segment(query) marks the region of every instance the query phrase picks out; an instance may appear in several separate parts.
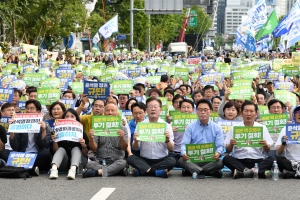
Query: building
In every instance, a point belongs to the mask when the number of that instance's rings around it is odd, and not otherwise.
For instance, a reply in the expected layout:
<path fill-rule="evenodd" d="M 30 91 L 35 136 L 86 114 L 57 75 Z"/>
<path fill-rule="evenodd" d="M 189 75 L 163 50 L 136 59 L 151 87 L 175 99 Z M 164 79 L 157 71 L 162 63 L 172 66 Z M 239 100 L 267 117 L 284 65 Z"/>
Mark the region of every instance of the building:
<path fill-rule="evenodd" d="M 219 0 L 218 3 L 216 16 L 215 23 L 215 29 L 217 34 L 224 34 L 225 32 L 225 17 L 226 1 L 228 0 Z"/>
<path fill-rule="evenodd" d="M 285 0 L 286 4 L 286 13 L 289 13 L 292 7 L 295 3 L 297 0 Z"/>

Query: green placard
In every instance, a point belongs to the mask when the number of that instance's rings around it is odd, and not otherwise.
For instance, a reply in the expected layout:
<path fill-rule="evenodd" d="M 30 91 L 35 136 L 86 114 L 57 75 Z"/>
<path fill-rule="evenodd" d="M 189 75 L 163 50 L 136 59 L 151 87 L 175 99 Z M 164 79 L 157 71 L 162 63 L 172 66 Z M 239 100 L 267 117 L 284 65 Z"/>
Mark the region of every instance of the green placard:
<path fill-rule="evenodd" d="M 189 162 L 197 163 L 202 162 L 211 162 L 215 160 L 212 158 L 215 154 L 215 144 L 213 143 L 205 143 L 203 144 L 186 144 L 186 154 L 189 158 Z"/>
<path fill-rule="evenodd" d="M 116 68 L 108 67 L 110 68 L 106 68 L 105 73 L 108 74 L 112 74 L 112 76 L 116 76 L 117 72 L 117 69 Z"/>
<path fill-rule="evenodd" d="M 270 134 L 276 134 L 280 133 L 280 131 L 286 126 L 289 116 L 288 118 L 288 114 L 261 114 L 260 117 L 261 121 L 262 120 L 264 121 L 262 122 L 267 128 Z"/>
<path fill-rule="evenodd" d="M 174 76 L 175 78 L 182 77 L 180 78 L 184 81 L 187 81 L 188 80 L 189 70 L 188 68 L 176 68 L 175 71 Z"/>
<path fill-rule="evenodd" d="M 92 116 L 92 130 L 93 128 L 95 132 L 95 136 L 108 136 L 113 137 L 120 136 L 116 133 L 121 129 L 121 125 L 122 121 L 120 116 Z"/>
<path fill-rule="evenodd" d="M 165 142 L 166 138 L 166 135 L 165 135 L 167 124 L 165 123 L 146 123 L 142 122 L 137 124 L 137 133 L 139 134 L 138 139 L 138 140 L 146 142 Z"/>
<path fill-rule="evenodd" d="M 25 82 L 27 86 L 33 86 L 37 87 L 39 86 L 41 81 L 45 80 L 47 78 L 47 74 L 43 73 L 25 73 L 23 77 L 23 81 Z"/>
<path fill-rule="evenodd" d="M 250 70 L 246 70 L 243 72 L 233 72 L 232 75 L 233 77 L 232 78 L 233 80 L 244 79 L 252 79 L 257 77 L 258 75 L 258 71 Z"/>
<path fill-rule="evenodd" d="M 282 90 L 275 90 L 274 93 L 274 99 L 276 99 L 280 100 L 284 103 L 290 102 L 293 106 L 296 106 L 296 95 L 288 91 Z"/>
<path fill-rule="evenodd" d="M 166 106 L 162 106 L 162 110 L 160 114 L 160 118 L 164 119 L 165 120 L 168 113 L 168 106 L 164 105 Z"/>
<path fill-rule="evenodd" d="M 261 115 L 262 114 L 269 114 L 269 111 L 267 106 L 262 105 L 258 105 L 258 107 Z"/>
<path fill-rule="evenodd" d="M 282 73 L 288 76 L 294 76 L 295 74 L 299 74 L 299 66 L 285 65 L 283 66 L 282 67 Z"/>
<path fill-rule="evenodd" d="M 75 94 L 82 94 L 84 90 L 84 87 L 83 82 L 69 82 L 69 86 L 72 88 L 72 92 L 73 90 Z"/>
<path fill-rule="evenodd" d="M 43 105 L 50 105 L 55 102 L 59 99 L 60 99 L 60 95 L 61 93 L 60 89 L 54 89 L 45 87 L 43 88 L 38 88 L 37 91 L 37 100 Z"/>
<path fill-rule="evenodd" d="M 117 80 L 113 81 L 112 85 L 112 89 L 115 95 L 116 94 L 129 94 L 130 92 L 133 88 L 133 80 Z"/>
<path fill-rule="evenodd" d="M 107 82 L 112 83 L 113 82 L 113 78 L 112 74 L 106 74 L 100 77 L 102 82 Z"/>
<path fill-rule="evenodd" d="M 177 110 L 171 110 L 173 111 L 169 111 L 169 115 L 172 116 L 177 115 L 175 114 L 180 114 L 181 112 Z"/>
<path fill-rule="evenodd" d="M 233 83 L 233 87 L 241 86 L 245 86 L 252 87 L 252 80 L 246 79 L 237 79 L 239 80 L 234 80 Z"/>
<path fill-rule="evenodd" d="M 98 77 L 102 75 L 102 70 L 101 69 L 93 68 L 90 70 L 90 74 L 93 76 L 97 76 Z"/>
<path fill-rule="evenodd" d="M 172 117 L 172 126 L 176 127 L 178 128 L 178 132 L 185 132 L 186 127 L 191 123 L 197 120 L 198 118 L 199 117 L 195 114 L 181 113 L 175 113 Z"/>
<path fill-rule="evenodd" d="M 168 101 L 166 97 L 159 97 L 159 98 L 161 101 L 163 106 L 167 105 L 167 103 Z"/>
<path fill-rule="evenodd" d="M 233 99 L 246 100 L 251 100 L 252 94 L 252 87 L 246 86 L 237 86 L 239 87 L 234 87 L 230 88 L 231 93 L 228 96 L 229 99 Z"/>
<path fill-rule="evenodd" d="M 263 140 L 263 127 L 257 127 L 253 126 L 249 127 L 245 126 L 234 126 L 233 129 L 233 139 L 236 140 L 238 148 L 239 147 L 262 147 L 262 144 L 258 143 L 262 140 Z"/>
<path fill-rule="evenodd" d="M 220 119 L 221 119 L 221 118 L 218 113 L 219 112 L 213 111 L 210 116 L 210 120 L 211 120 L 215 122 Z"/>
<path fill-rule="evenodd" d="M 51 86 L 52 88 L 59 87 L 60 87 L 60 79 L 52 77 L 50 78 L 48 78 L 42 81 L 41 83 L 41 87 L 47 87 Z"/>
<path fill-rule="evenodd" d="M 160 82 L 161 76 L 149 76 L 147 77 L 148 83 L 153 84 L 158 84 Z"/>

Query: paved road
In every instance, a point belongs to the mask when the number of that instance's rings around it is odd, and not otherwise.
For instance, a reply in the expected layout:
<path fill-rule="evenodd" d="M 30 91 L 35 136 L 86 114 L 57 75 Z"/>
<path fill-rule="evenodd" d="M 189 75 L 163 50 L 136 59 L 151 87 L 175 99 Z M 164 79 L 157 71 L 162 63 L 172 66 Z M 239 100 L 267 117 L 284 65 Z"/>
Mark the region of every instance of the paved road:
<path fill-rule="evenodd" d="M 61 174 L 57 180 L 49 180 L 46 174 L 24 180 L 22 179 L 0 179 L 0 188 L 1 200 L 51 200 L 55 199 L 62 200 L 81 200 L 90 199 L 103 188 L 115 188 L 114 192 L 107 198 L 110 200 L 127 200 L 132 199 L 139 200 L 166 199 L 170 200 L 187 199 L 219 199 L 223 200 L 230 199 L 245 199 L 249 200 L 254 199 L 300 199 L 299 180 L 294 179 L 274 181 L 270 179 L 254 181 L 253 179 L 245 179 L 233 180 L 228 173 L 225 173 L 225 177 L 221 179 L 212 178 L 200 179 L 195 180 L 189 177 L 181 177 L 181 171 L 171 171 L 171 176 L 167 179 L 152 177 L 109 177 L 105 180 L 100 177 L 83 179 L 78 175 L 75 181 L 66 180 L 66 174 Z"/>

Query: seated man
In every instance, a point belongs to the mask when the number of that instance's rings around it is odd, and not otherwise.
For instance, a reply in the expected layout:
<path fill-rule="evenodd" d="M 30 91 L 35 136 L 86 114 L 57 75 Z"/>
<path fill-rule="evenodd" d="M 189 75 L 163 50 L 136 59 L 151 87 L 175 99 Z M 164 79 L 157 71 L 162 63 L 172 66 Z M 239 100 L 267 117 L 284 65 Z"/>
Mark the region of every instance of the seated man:
<path fill-rule="evenodd" d="M 182 158 L 179 159 L 179 165 L 183 168 L 183 175 L 185 174 L 185 170 L 191 174 L 195 172 L 197 173 L 198 177 L 213 176 L 220 178 L 222 178 L 223 175 L 221 170 L 223 167 L 222 161 L 219 159 L 223 152 L 224 147 L 223 144 L 223 132 L 221 127 L 214 122 L 209 119 L 211 113 L 212 113 L 213 109 L 212 105 L 208 99 L 202 99 L 197 102 L 196 109 L 197 107 L 197 113 L 199 120 L 195 121 L 188 125 L 185 131 L 181 144 L 181 152 Z M 190 158 L 186 154 L 186 144 L 203 144 L 205 143 L 215 143 L 216 154 L 212 157 L 216 162 L 207 162 L 195 163 L 187 162 Z"/>
<path fill-rule="evenodd" d="M 271 137 L 265 125 L 263 125 L 254 121 L 256 118 L 258 113 L 258 109 L 257 105 L 250 101 L 245 101 L 242 106 L 241 109 L 243 121 L 235 126 L 248 126 L 252 127 L 263 126 L 263 140 L 260 141 L 260 144 L 262 144 L 262 148 L 254 147 L 236 147 L 237 142 L 233 138 L 233 129 L 228 133 L 224 143 L 225 143 L 226 147 L 226 152 L 233 152 L 233 156 L 225 156 L 223 160 L 224 165 L 226 165 L 233 173 L 233 179 L 242 178 L 253 178 L 253 170 L 255 163 L 258 163 L 259 170 L 258 174 L 260 178 L 266 178 L 267 173 L 264 172 L 271 169 L 274 161 L 275 157 L 270 156 L 265 159 L 264 152 L 269 152 L 271 146 L 273 142 Z"/>
<path fill-rule="evenodd" d="M 86 169 L 84 169 L 82 174 L 83 178 L 89 177 L 102 176 L 102 160 L 105 159 L 107 167 L 108 176 L 116 175 L 120 172 L 127 176 L 126 162 L 125 157 L 125 151 L 128 146 L 127 140 L 128 142 L 128 133 L 126 128 L 122 124 L 120 129 L 117 133 L 121 136 L 117 137 L 112 137 L 94 136 L 95 131 L 91 128 L 89 132 L 90 137 L 89 144 L 91 150 L 97 153 L 96 161 L 91 161 L 86 165 Z M 119 116 L 118 108 L 114 103 L 108 103 L 104 109 L 104 115 L 109 116 Z"/>
<path fill-rule="evenodd" d="M 139 141 L 137 138 L 139 134 L 135 130 L 133 143 L 132 144 L 133 149 L 136 150 L 140 149 L 140 156 L 133 155 L 129 156 L 127 160 L 128 164 L 132 166 L 136 169 L 133 175 L 147 175 L 168 178 L 168 172 L 174 167 L 176 162 L 174 158 L 168 156 L 168 151 L 173 151 L 174 145 L 173 140 L 174 138 L 172 128 L 170 124 L 167 124 L 167 131 L 165 132 L 166 138 L 166 142 L 147 142 Z M 150 97 L 146 102 L 146 110 L 148 114 L 148 118 L 142 122 L 151 123 L 157 123 L 155 122 L 163 123 L 167 123 L 159 117 L 162 110 L 162 104 L 161 100 L 160 100 L 155 97 Z"/>
<path fill-rule="evenodd" d="M 41 124 L 41 129 L 39 133 L 14 133 L 10 132 L 9 142 L 13 151 L 21 152 L 25 152 L 38 153 L 33 167 L 33 172 L 35 175 L 39 175 L 39 169 L 44 171 L 48 171 L 50 167 L 51 159 L 50 151 L 48 147 L 49 145 L 51 133 L 50 129 L 46 126 L 45 122 L 42 121 L 38 123 Z M 39 101 L 35 100 L 28 100 L 25 105 L 26 113 L 41 113 L 41 105 Z M 12 120 L 8 123 L 11 124 Z"/>
<path fill-rule="evenodd" d="M 281 131 L 279 136 L 275 145 L 277 148 L 277 154 L 279 155 L 285 152 L 285 157 L 281 156 L 276 156 L 278 165 L 280 171 L 283 172 L 283 177 L 284 179 L 291 178 L 295 178 L 296 172 L 296 171 L 299 173 L 298 169 L 294 171 L 291 161 L 295 161 L 299 163 L 300 159 L 300 145 L 294 144 L 286 144 L 286 140 L 289 138 L 286 135 L 286 127 L 284 127 Z M 295 126 L 299 126 L 300 124 L 300 107 L 298 106 L 293 110 L 294 116 Z"/>

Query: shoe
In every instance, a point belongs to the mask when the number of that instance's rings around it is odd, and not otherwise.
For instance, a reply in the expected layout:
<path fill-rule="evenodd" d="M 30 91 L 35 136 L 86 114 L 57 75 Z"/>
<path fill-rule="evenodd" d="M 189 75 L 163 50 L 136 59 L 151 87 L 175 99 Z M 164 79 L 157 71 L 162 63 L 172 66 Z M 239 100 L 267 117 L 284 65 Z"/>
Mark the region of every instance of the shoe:
<path fill-rule="evenodd" d="M 135 177 L 140 176 L 140 174 L 138 170 L 137 169 L 133 169 L 132 172 L 133 176 Z"/>
<path fill-rule="evenodd" d="M 190 172 L 183 168 L 182 171 L 182 176 L 192 176 L 192 174 Z"/>
<path fill-rule="evenodd" d="M 295 174 L 297 174 L 293 171 L 289 171 L 285 169 L 283 171 L 283 179 L 294 178 L 295 178 Z"/>
<path fill-rule="evenodd" d="M 270 170 L 267 170 L 264 172 L 265 178 L 271 178 L 272 176 L 272 174 Z"/>
<path fill-rule="evenodd" d="M 254 174 L 253 170 L 251 169 L 246 168 L 243 173 L 244 174 L 244 178 L 253 178 L 253 174 Z"/>
<path fill-rule="evenodd" d="M 239 171 L 236 169 L 234 171 L 233 177 L 234 179 L 243 178 L 244 177 L 244 173 Z"/>
<path fill-rule="evenodd" d="M 39 168 L 37 165 L 36 167 L 32 169 L 32 174 L 36 176 L 39 176 L 40 172 L 39 174 Z"/>
<path fill-rule="evenodd" d="M 74 180 L 75 180 L 76 171 L 73 169 L 69 169 L 68 173 L 67 178 Z"/>
<path fill-rule="evenodd" d="M 96 170 L 90 169 L 83 169 L 82 174 L 82 178 L 93 177 L 95 177 L 96 176 L 95 171 Z"/>
<path fill-rule="evenodd" d="M 54 179 L 58 178 L 58 170 L 56 169 L 50 169 L 50 174 L 49 179 Z"/>
<path fill-rule="evenodd" d="M 218 178 L 222 178 L 223 177 L 223 173 L 222 170 L 218 170 L 220 171 L 214 171 L 210 173 L 210 176 L 213 176 Z"/>
<path fill-rule="evenodd" d="M 6 167 L 6 162 L 2 159 L 0 159 L 0 168 L 4 167 L 5 165 Z"/>
<path fill-rule="evenodd" d="M 155 174 L 157 177 L 161 177 L 168 178 L 168 170 L 166 169 L 164 170 L 155 170 Z"/>
<path fill-rule="evenodd" d="M 128 170 L 129 169 L 125 168 L 124 169 L 120 171 L 120 175 L 124 176 L 128 176 Z"/>

